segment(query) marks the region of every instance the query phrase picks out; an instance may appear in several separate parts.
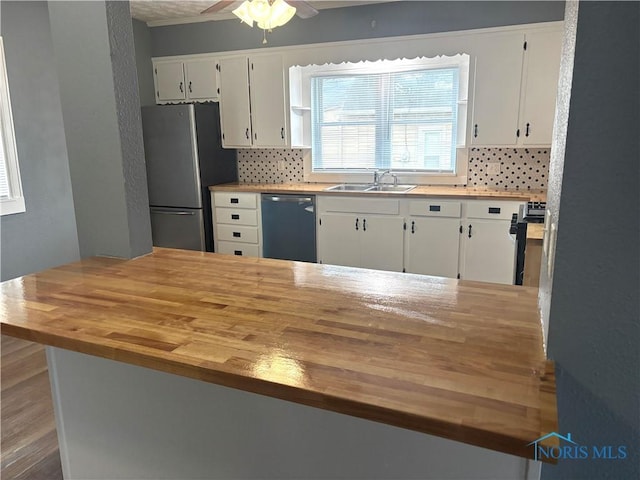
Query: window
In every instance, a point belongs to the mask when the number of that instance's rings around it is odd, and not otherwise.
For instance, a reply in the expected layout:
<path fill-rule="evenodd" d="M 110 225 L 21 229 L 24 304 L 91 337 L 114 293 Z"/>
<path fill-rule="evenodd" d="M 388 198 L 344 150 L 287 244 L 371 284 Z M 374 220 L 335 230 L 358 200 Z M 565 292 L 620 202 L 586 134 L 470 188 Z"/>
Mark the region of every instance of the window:
<path fill-rule="evenodd" d="M 7 76 L 2 37 L 0 37 L 0 156 L 0 215 L 19 213 L 25 211 L 25 204 L 21 184 L 17 155 Z"/>
<path fill-rule="evenodd" d="M 419 183 L 466 183 L 466 151 L 464 143 L 466 127 L 466 102 L 468 86 L 468 54 L 430 59 L 401 60 L 321 65 L 294 68 L 301 69 L 302 89 L 309 88 L 310 94 L 311 156 L 304 169 L 312 172 L 307 178 L 313 181 L 367 181 L 375 169 L 391 170 L 403 180 Z"/>

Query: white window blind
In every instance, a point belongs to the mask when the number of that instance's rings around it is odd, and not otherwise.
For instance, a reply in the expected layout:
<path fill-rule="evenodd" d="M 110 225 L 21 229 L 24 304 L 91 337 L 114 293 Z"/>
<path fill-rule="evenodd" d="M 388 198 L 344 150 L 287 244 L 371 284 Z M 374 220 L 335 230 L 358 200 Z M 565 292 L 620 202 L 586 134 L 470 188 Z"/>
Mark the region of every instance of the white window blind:
<path fill-rule="evenodd" d="M 458 90 L 458 68 L 447 68 L 404 72 L 317 77 L 312 80 L 314 121 L 312 127 L 314 170 L 359 169 L 387 168 L 395 170 L 453 172 L 455 168 Z"/>
<path fill-rule="evenodd" d="M 10 199 L 10 195 L 9 180 L 7 174 L 7 170 L 5 150 L 5 146 L 4 142 L 3 135 L 0 135 L 0 196 L 0 200 L 6 199 Z"/>
<path fill-rule="evenodd" d="M 445 58 L 370 62 L 366 65 L 352 64 L 314 66 L 310 75 L 311 105 L 312 169 L 318 173 L 328 172 L 341 173 L 378 169 L 389 169 L 399 173 L 412 173 L 455 174 L 457 150 L 463 137 L 466 119 L 466 88 L 468 84 L 468 55 L 459 55 L 454 58 Z"/>
<path fill-rule="evenodd" d="M 20 213 L 25 211 L 25 203 L 22 191 L 15 138 L 5 59 L 3 40 L 0 36 L 0 211 L 1 215 Z"/>

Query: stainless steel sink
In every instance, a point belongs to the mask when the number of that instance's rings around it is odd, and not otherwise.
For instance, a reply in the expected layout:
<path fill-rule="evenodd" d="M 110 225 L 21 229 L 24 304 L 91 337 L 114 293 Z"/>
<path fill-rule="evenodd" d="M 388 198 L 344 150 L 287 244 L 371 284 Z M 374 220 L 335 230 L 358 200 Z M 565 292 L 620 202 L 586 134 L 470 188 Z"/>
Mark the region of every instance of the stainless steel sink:
<path fill-rule="evenodd" d="M 388 192 L 401 193 L 405 193 L 411 190 L 417 186 L 415 185 L 392 185 L 382 184 L 384 185 L 373 186 L 365 191 L 370 192 Z"/>
<path fill-rule="evenodd" d="M 355 192 L 362 191 L 366 191 L 373 186 L 370 184 L 341 184 L 330 187 L 323 189 L 326 191 L 348 191 L 350 192 L 355 191 Z"/>
<path fill-rule="evenodd" d="M 366 184 L 338 184 L 324 189 L 325 191 L 348 192 L 373 192 L 371 193 L 380 192 L 405 193 L 416 187 L 416 185 L 400 185 L 382 184 L 378 185 Z"/>

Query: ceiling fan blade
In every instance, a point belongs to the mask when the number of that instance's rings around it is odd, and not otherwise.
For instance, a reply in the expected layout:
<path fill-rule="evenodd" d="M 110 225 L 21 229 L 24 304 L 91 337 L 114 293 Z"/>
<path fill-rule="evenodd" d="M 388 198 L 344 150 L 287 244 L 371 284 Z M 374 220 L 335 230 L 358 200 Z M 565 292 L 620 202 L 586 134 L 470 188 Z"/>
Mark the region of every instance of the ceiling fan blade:
<path fill-rule="evenodd" d="M 306 1 L 298 0 L 285 0 L 287 3 L 296 8 L 296 15 L 301 18 L 305 19 L 310 18 L 318 14 L 318 10 L 317 10 Z"/>
<path fill-rule="evenodd" d="M 235 3 L 241 3 L 234 0 L 219 0 L 209 7 L 201 12 L 201 14 L 205 14 L 214 13 L 218 12 L 231 5 Z"/>

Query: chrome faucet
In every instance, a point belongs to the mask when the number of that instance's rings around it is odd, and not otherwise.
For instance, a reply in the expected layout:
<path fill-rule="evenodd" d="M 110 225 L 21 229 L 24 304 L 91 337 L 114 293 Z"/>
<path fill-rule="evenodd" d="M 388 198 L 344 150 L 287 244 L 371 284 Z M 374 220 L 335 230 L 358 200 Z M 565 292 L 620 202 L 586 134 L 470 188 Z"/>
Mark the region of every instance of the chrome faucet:
<path fill-rule="evenodd" d="M 374 177 L 373 182 L 374 186 L 378 186 L 379 184 L 382 180 L 385 175 L 390 174 L 390 170 L 385 170 L 381 172 L 377 171 L 374 171 Z"/>

